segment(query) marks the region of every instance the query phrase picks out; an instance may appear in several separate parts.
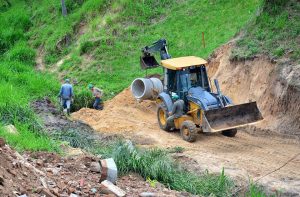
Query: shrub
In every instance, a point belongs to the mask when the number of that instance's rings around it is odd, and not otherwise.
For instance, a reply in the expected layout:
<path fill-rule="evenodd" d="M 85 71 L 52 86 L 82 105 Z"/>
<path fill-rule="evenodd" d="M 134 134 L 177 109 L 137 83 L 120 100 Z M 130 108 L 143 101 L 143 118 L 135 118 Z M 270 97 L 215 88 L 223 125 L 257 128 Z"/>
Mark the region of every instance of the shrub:
<path fill-rule="evenodd" d="M 93 106 L 94 99 L 90 91 L 84 89 L 78 90 L 75 87 L 75 97 L 74 102 L 71 107 L 71 111 L 77 111 L 84 107 L 87 108 L 87 107 L 90 108 Z"/>
<path fill-rule="evenodd" d="M 19 61 L 25 63 L 25 64 L 34 65 L 35 61 L 35 50 L 31 49 L 26 42 L 20 42 L 16 44 L 15 44 L 13 48 L 9 51 L 6 54 L 6 58 L 10 61 Z"/>
<path fill-rule="evenodd" d="M 93 51 L 91 50 L 95 47 L 95 43 L 91 41 L 86 41 L 82 43 L 81 42 L 80 49 L 80 55 L 87 53 Z"/>

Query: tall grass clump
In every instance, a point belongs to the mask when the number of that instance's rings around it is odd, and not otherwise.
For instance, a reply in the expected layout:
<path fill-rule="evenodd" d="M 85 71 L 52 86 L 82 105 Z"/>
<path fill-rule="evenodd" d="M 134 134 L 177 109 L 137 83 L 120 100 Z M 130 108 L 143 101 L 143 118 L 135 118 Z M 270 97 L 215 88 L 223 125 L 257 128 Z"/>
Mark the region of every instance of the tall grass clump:
<path fill-rule="evenodd" d="M 152 180 L 156 180 L 171 188 L 172 189 L 180 191 L 186 191 L 195 194 L 206 196 L 212 195 L 215 196 L 229 196 L 233 185 L 233 182 L 224 174 L 224 170 L 219 174 L 210 174 L 208 171 L 203 174 L 196 175 L 183 169 L 182 167 L 176 164 L 166 151 L 158 149 L 149 149 L 151 150 L 138 149 L 131 145 L 126 143 L 119 143 L 113 150 L 112 155 L 116 162 L 119 170 L 122 173 L 135 172 L 141 174 L 145 179 L 149 178 Z"/>

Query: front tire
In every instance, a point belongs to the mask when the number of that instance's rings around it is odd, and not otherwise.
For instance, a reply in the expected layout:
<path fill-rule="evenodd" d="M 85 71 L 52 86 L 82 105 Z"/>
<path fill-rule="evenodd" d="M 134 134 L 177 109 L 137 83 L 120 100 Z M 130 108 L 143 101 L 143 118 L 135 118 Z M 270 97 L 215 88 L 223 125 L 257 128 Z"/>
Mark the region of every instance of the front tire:
<path fill-rule="evenodd" d="M 182 137 L 185 141 L 192 142 L 196 141 L 196 139 L 198 131 L 196 126 L 194 122 L 189 120 L 187 120 L 183 122 L 181 126 L 180 131 Z"/>
<path fill-rule="evenodd" d="M 168 114 L 165 106 L 163 105 L 159 105 L 158 109 L 157 110 L 157 117 L 160 128 L 166 131 L 170 131 L 171 130 L 171 126 L 169 124 L 168 126 L 167 117 L 168 117 L 167 114 Z"/>
<path fill-rule="evenodd" d="M 237 129 L 232 129 L 228 130 L 222 131 L 222 135 L 229 137 L 235 137 L 235 136 L 237 133 Z"/>

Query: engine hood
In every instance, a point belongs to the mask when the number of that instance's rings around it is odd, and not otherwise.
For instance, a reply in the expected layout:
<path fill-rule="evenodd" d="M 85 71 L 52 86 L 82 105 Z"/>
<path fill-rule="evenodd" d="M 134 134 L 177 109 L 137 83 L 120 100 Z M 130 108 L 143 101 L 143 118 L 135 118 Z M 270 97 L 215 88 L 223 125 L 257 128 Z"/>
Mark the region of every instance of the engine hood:
<path fill-rule="evenodd" d="M 207 110 L 217 108 L 219 107 L 219 105 L 218 101 L 213 95 L 202 88 L 200 87 L 196 87 L 194 88 L 190 88 L 190 90 L 188 92 L 188 97 L 187 95 L 188 100 L 190 100 L 196 103 L 201 106 L 202 109 Z"/>

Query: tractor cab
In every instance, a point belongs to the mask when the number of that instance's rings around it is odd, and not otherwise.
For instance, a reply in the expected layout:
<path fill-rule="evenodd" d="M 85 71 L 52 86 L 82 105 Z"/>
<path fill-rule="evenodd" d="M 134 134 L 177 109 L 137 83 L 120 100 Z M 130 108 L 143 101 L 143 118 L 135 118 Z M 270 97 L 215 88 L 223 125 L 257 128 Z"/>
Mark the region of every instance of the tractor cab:
<path fill-rule="evenodd" d="M 182 57 L 169 59 L 161 61 L 161 64 L 164 68 L 164 89 L 168 92 L 174 92 L 178 94 L 180 98 L 187 102 L 187 96 L 189 92 L 192 88 L 196 88 L 198 87 L 206 91 L 210 92 L 211 90 L 210 88 L 205 65 L 206 66 L 207 62 L 203 59 L 198 57 L 192 56 Z"/>

